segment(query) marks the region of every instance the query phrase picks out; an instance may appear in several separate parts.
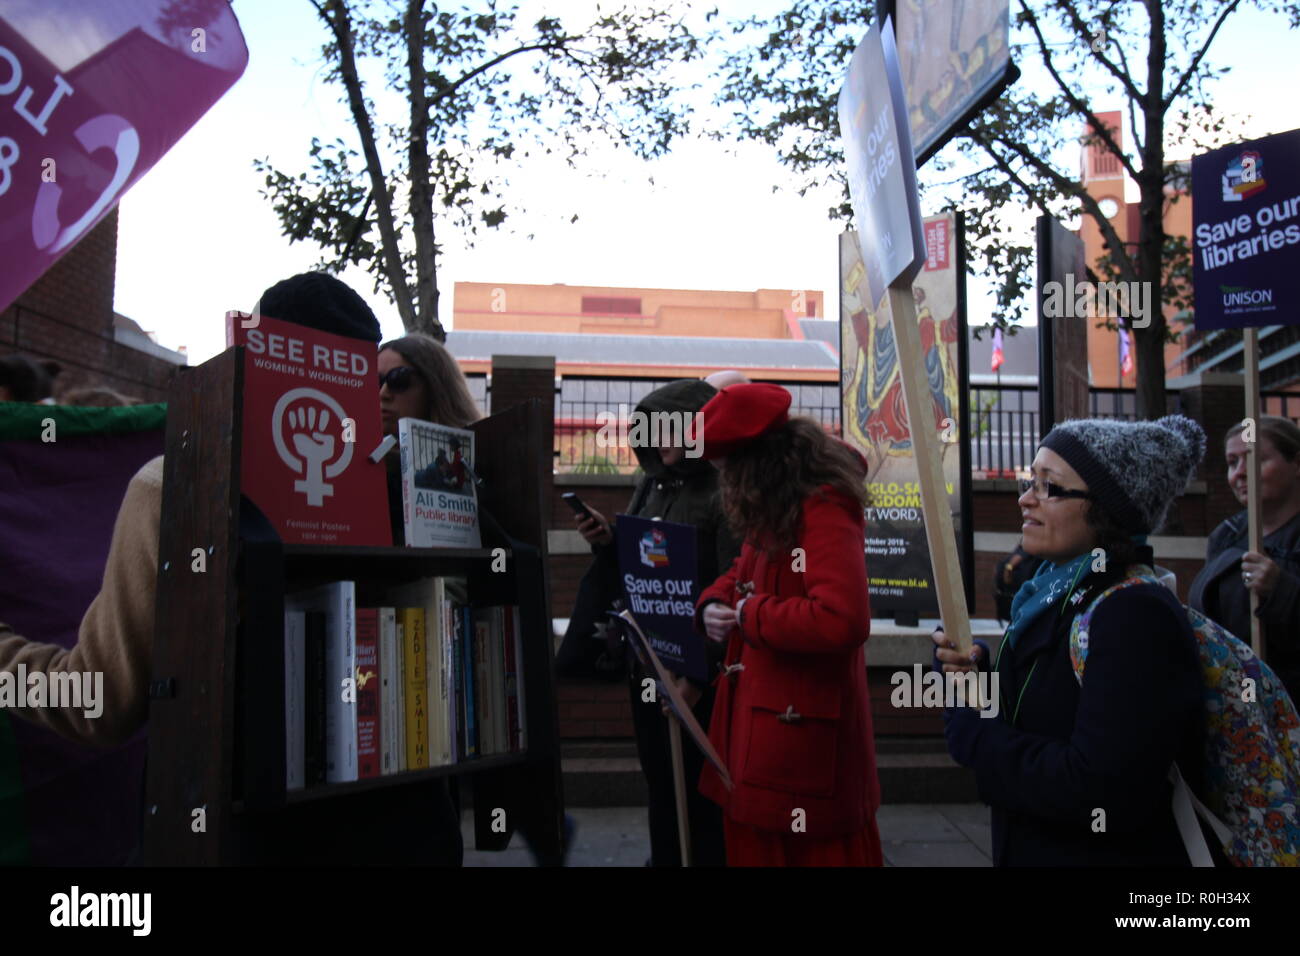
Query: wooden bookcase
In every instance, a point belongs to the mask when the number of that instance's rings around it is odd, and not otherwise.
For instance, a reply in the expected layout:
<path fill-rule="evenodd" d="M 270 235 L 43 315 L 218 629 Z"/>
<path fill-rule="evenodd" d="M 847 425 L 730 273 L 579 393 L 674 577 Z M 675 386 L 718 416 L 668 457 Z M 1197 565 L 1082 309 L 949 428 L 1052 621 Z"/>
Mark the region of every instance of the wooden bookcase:
<path fill-rule="evenodd" d="M 472 774 L 476 848 L 503 849 L 516 829 L 524 829 L 543 860 L 559 860 L 563 810 L 546 570 L 543 470 L 551 467 L 551 449 L 543 447 L 545 409 L 534 399 L 475 424 L 483 546 L 479 549 L 370 548 L 290 545 L 241 537 L 240 452 L 243 349 L 232 349 L 177 377 L 169 396 L 152 674 L 143 858 L 149 865 L 204 865 L 296 862 L 292 841 L 280 839 L 307 815 L 321 834 L 347 833 L 349 844 L 369 841 L 369 861 L 384 860 L 386 840 L 397 858 L 403 849 L 392 834 L 402 826 L 413 834 L 430 824 L 416 811 L 409 821 L 373 820 L 374 801 L 389 799 L 391 788 L 418 787 L 440 777 Z M 285 593 L 332 580 L 356 580 L 358 607 L 377 602 L 383 588 L 433 575 L 462 575 L 468 578 L 471 604 L 518 604 L 522 633 L 527 751 L 466 761 L 455 765 L 285 792 L 283 613 Z M 491 572 L 495 547 L 507 547 L 506 573 Z M 206 569 L 196 572 L 195 547 L 203 549 Z"/>

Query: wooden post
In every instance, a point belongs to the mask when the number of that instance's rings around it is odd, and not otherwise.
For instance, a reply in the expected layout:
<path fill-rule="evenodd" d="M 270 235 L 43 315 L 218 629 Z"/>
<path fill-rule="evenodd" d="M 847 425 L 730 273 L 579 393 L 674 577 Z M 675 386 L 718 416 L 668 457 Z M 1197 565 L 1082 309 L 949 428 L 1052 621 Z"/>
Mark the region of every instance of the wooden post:
<path fill-rule="evenodd" d="M 899 378 L 902 383 L 914 456 L 917 466 L 927 540 L 930 553 L 935 589 L 945 634 L 962 653 L 969 653 L 972 646 L 970 620 L 966 605 L 954 527 L 943 473 L 941 445 L 937 431 L 932 426 L 932 402 L 925 374 L 914 299 L 909 280 L 904 288 L 890 287 L 888 293 L 892 327 L 898 353 Z"/>
<path fill-rule="evenodd" d="M 1253 441 L 1246 444 L 1248 511 L 1248 550 L 1257 554 L 1262 553 L 1261 519 L 1258 497 L 1259 488 L 1258 431 L 1260 416 L 1260 398 L 1258 356 L 1258 330 L 1252 326 L 1243 329 L 1243 364 L 1245 375 L 1245 417 L 1249 424 Z M 1257 657 L 1264 658 L 1264 640 L 1260 620 L 1257 615 L 1259 600 L 1257 593 L 1249 588 L 1249 594 L 1251 647 Z"/>
<path fill-rule="evenodd" d="M 690 850 L 690 833 L 680 724 L 676 716 L 670 713 L 667 718 L 669 722 L 670 740 L 681 858 L 683 868 L 692 866 Z"/>

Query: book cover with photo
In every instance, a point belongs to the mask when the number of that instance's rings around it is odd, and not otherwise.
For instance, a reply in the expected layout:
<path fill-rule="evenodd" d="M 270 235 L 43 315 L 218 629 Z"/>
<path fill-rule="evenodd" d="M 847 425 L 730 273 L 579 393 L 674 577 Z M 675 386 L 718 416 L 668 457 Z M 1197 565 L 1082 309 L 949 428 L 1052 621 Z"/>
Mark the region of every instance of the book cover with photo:
<path fill-rule="evenodd" d="M 398 423 L 401 463 L 404 527 L 407 545 L 414 547 L 480 547 L 474 465 L 474 432 L 404 417 Z"/>

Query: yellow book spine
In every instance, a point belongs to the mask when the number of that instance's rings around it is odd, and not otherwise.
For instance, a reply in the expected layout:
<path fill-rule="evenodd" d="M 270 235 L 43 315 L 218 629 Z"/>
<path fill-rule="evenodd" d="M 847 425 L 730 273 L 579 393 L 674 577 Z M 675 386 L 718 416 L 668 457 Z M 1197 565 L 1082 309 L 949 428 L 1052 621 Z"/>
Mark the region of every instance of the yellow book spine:
<path fill-rule="evenodd" d="M 405 717 L 406 737 L 407 769 L 412 771 L 429 767 L 428 740 L 428 707 L 426 681 L 426 662 L 427 644 L 424 608 L 407 608 L 402 610 L 404 629 L 404 677 L 406 689 L 406 712 Z"/>

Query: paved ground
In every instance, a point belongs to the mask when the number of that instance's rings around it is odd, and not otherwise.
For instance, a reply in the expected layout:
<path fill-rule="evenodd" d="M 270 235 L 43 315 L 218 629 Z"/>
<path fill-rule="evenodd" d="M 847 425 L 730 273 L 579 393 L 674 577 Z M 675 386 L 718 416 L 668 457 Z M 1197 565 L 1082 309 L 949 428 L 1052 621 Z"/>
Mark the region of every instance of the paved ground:
<path fill-rule="evenodd" d="M 877 817 L 887 866 L 991 866 L 990 834 L 988 808 L 978 804 L 902 804 L 882 806 Z M 650 854 L 644 807 L 621 807 L 617 808 L 576 808 L 570 811 L 578 826 L 575 845 L 568 860 L 571 866 L 643 866 Z M 465 866 L 531 866 L 530 856 L 517 834 L 506 851 L 499 853 L 473 852 L 472 812 L 467 811 L 462 821 L 466 840 Z"/>

